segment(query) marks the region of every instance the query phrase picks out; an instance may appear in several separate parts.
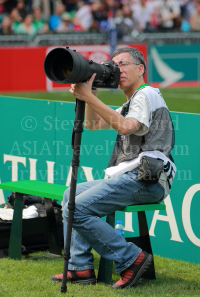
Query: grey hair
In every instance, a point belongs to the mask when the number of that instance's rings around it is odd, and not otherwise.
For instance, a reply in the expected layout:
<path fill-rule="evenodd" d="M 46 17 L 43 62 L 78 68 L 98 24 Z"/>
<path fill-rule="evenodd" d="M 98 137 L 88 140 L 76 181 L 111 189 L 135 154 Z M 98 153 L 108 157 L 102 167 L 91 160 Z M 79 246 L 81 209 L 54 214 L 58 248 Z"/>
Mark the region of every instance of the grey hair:
<path fill-rule="evenodd" d="M 137 63 L 144 65 L 144 70 L 143 77 L 146 71 L 146 63 L 144 59 L 144 57 L 141 51 L 135 48 L 127 47 L 122 47 L 124 48 L 119 48 L 113 52 L 112 57 L 112 59 L 116 56 L 122 53 L 126 52 L 130 53 L 131 56 L 134 62 Z"/>

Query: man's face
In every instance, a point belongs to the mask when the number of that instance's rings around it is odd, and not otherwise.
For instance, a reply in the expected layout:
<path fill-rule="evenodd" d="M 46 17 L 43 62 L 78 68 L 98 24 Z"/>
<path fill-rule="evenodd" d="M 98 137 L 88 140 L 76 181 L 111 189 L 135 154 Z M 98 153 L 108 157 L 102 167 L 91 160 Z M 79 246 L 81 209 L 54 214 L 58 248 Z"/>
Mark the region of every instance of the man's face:
<path fill-rule="evenodd" d="M 41 15 L 41 11 L 40 7 L 35 7 L 34 10 L 34 17 L 39 20 L 40 20 Z"/>
<path fill-rule="evenodd" d="M 130 54 L 125 52 L 126 53 L 121 53 L 113 58 L 113 61 L 119 65 L 119 68 L 121 64 L 123 65 L 127 62 L 128 65 L 125 66 L 120 68 L 120 78 L 119 87 L 124 91 L 130 89 L 128 88 L 132 88 L 135 83 L 137 83 L 141 71 L 139 69 L 139 65 L 133 64 L 135 63 Z"/>

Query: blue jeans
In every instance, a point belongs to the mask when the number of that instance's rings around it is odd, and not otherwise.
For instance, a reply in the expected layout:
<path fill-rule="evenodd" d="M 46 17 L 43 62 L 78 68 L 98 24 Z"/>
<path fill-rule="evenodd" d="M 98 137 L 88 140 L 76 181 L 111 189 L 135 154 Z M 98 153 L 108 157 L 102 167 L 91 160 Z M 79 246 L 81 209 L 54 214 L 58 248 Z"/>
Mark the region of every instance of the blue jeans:
<path fill-rule="evenodd" d="M 148 185 L 142 181 L 138 181 L 137 176 L 137 170 L 128 172 L 109 179 L 98 180 L 77 184 L 75 206 L 70 252 L 71 256 L 68 267 L 69 270 L 82 270 L 94 268 L 93 257 L 91 250 L 93 248 L 102 256 L 116 263 L 116 272 L 120 272 L 126 269 L 136 260 L 142 250 L 133 243 L 128 243 L 116 230 L 100 218 L 119 210 L 129 205 L 161 202 L 164 197 L 164 188 L 158 183 L 155 185 Z M 63 211 L 64 219 L 64 236 L 65 242 L 68 214 L 68 204 L 70 189 L 68 188 L 64 194 L 64 207 Z"/>

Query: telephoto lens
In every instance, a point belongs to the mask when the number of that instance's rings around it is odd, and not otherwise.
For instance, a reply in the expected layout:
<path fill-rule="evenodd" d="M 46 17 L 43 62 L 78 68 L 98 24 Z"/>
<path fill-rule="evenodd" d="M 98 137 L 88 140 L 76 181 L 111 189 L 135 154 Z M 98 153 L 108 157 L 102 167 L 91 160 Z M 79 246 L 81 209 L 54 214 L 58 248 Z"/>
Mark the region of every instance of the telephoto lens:
<path fill-rule="evenodd" d="M 91 60 L 89 61 L 83 57 L 80 53 L 78 53 L 74 50 L 72 50 L 68 48 L 56 48 L 49 52 L 45 60 L 44 65 L 44 69 L 47 76 L 51 81 L 64 84 L 83 82 L 88 81 L 95 72 L 97 74 L 93 83 L 93 87 L 104 88 L 118 88 L 119 81 L 120 75 L 120 71 L 117 64 L 112 61 L 108 61 L 103 64 L 96 63 Z"/>

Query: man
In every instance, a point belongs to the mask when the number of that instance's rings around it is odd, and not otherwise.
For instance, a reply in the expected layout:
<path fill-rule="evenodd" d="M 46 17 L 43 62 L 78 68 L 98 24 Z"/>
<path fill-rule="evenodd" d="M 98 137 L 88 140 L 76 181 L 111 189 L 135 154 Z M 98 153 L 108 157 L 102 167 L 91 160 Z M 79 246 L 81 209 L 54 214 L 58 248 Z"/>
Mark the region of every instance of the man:
<path fill-rule="evenodd" d="M 153 3 L 158 15 L 160 19 L 160 27 L 159 29 L 163 31 L 174 31 L 174 29 L 179 29 L 181 24 L 180 20 L 180 16 L 181 12 L 180 6 L 177 0 L 157 0 Z"/>
<path fill-rule="evenodd" d="M 149 1 L 148 2 L 145 0 L 141 0 L 137 3 L 133 4 L 131 8 L 132 8 L 133 14 L 133 19 L 136 21 L 137 27 L 140 31 L 143 31 L 148 30 L 151 24 L 153 12 L 154 12 L 153 3 Z"/>
<path fill-rule="evenodd" d="M 74 23 L 74 29 L 77 31 L 89 31 L 92 26 L 93 22 L 93 19 L 90 5 L 87 5 L 84 1 L 80 0 L 78 2 L 77 0 L 78 9 L 76 13 L 75 12 Z"/>
<path fill-rule="evenodd" d="M 111 175 L 109 179 L 99 180 L 78 184 L 76 194 L 76 203 L 73 222 L 73 232 L 71 240 L 71 257 L 69 261 L 68 276 L 71 282 L 87 284 L 92 284 L 96 282 L 94 271 L 92 248 L 105 258 L 116 262 L 116 271 L 120 273 L 121 278 L 113 287 L 114 289 L 132 287 L 148 268 L 153 257 L 132 243 L 129 243 L 109 225 L 100 218 L 128 205 L 161 202 L 166 194 L 165 189 L 168 182 L 167 175 L 162 172 L 162 178 L 155 185 L 142 180 L 138 180 L 138 168 L 130 169 L 122 173 Z M 173 144 L 173 130 L 168 109 L 159 91 L 144 84 L 144 76 L 146 65 L 142 54 L 138 49 L 126 47 L 116 50 L 113 55 L 113 61 L 120 67 L 120 79 L 119 86 L 124 91 L 127 101 L 121 108 L 116 111 L 107 106 L 96 97 L 98 91 L 91 91 L 95 73 L 87 83 L 78 83 L 71 86 L 70 92 L 79 99 L 86 101 L 86 127 L 91 130 L 107 129 L 111 127 L 118 132 L 116 144 L 110 162 L 110 169 L 117 169 L 119 164 L 126 164 L 136 160 L 141 152 L 148 154 L 155 154 L 154 158 L 160 154 L 172 164 L 170 154 Z M 68 210 L 69 188 L 65 193 L 63 214 L 65 219 L 64 228 L 66 233 Z M 53 276 L 52 280 L 62 281 L 62 274 Z M 166 166 L 168 173 L 170 166 Z"/>
<path fill-rule="evenodd" d="M 62 14 L 63 14 L 65 10 L 65 6 L 61 3 L 63 2 L 57 2 L 56 5 L 56 9 L 55 14 L 51 15 L 50 20 L 49 18 L 49 22 L 50 30 L 55 31 L 56 31 L 57 28 L 61 25 L 62 21 Z"/>

